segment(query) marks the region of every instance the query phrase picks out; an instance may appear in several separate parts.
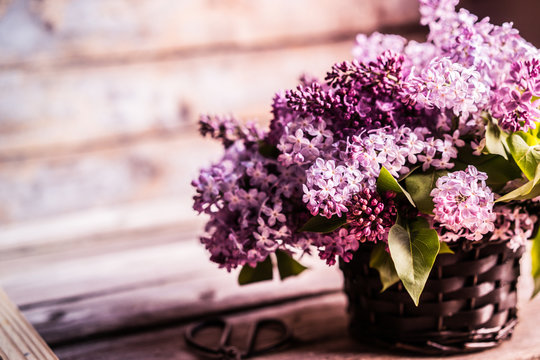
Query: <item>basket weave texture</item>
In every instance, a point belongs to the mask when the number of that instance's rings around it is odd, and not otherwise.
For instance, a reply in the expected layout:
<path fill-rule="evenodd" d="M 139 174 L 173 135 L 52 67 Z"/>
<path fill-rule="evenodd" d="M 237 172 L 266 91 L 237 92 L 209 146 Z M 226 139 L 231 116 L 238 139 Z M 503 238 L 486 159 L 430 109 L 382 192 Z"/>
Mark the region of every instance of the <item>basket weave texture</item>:
<path fill-rule="evenodd" d="M 344 288 L 349 300 L 350 327 L 351 335 L 362 341 L 377 342 L 394 348 L 405 349 L 428 354 L 450 354 L 470 352 L 493 347 L 510 337 L 517 321 L 517 298 L 516 287 L 520 269 L 519 260 L 524 251 L 524 247 L 514 251 L 508 248 L 505 243 L 489 243 L 469 248 L 455 244 L 451 247 L 455 254 L 440 254 L 437 258 L 417 308 L 400 282 L 380 293 L 382 287 L 377 270 L 369 268 L 370 246 L 361 246 L 349 263 L 340 262 L 340 267 L 344 274 Z"/>

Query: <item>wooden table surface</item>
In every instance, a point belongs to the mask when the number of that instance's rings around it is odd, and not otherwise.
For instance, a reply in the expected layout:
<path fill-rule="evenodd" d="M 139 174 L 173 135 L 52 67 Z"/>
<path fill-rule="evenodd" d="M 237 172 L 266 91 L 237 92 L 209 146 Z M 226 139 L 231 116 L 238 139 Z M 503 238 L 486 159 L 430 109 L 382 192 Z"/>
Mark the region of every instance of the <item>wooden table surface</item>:
<path fill-rule="evenodd" d="M 0 251 L 0 284 L 60 359 L 197 359 L 184 342 L 183 335 L 187 326 L 209 315 L 221 315 L 236 324 L 234 338 L 242 338 L 251 322 L 262 317 L 278 317 L 291 326 L 294 333 L 294 341 L 289 347 L 259 358 L 270 359 L 336 359 L 359 358 L 365 359 L 412 358 L 410 354 L 399 354 L 354 343 L 347 335 L 346 299 L 341 290 L 342 276 L 336 268 L 329 268 L 312 259 L 305 259 L 311 269 L 297 278 L 239 287 L 236 283 L 236 273 L 229 274 L 208 261 L 207 253 L 195 238 L 203 219 L 194 221 L 191 227 L 166 228 L 120 236 L 80 239 L 76 241 L 7 248 Z M 474 359 L 540 359 L 540 339 L 537 325 L 540 320 L 540 298 L 529 302 L 530 282 L 526 277 L 520 284 L 520 322 L 512 340 L 493 350 L 459 358 Z M 528 271 L 528 261 L 523 261 L 524 271 Z"/>

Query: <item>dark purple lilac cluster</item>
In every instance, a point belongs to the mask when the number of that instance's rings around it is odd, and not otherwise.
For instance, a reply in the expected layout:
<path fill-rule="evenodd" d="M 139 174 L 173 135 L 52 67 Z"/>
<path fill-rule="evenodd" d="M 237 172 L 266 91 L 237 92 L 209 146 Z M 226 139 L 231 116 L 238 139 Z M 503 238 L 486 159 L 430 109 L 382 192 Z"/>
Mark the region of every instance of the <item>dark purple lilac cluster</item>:
<path fill-rule="evenodd" d="M 383 168 L 397 180 L 413 174 L 437 174 L 438 179 L 424 196 L 431 196 L 434 209 L 420 214 L 438 229 L 441 241 L 455 241 L 458 237 L 474 241 L 489 237 L 510 240 L 515 248 L 531 233 L 535 217 L 520 207 L 517 213 L 504 206 L 494 206 L 495 199 L 500 196 L 489 187 L 488 175 L 465 161 L 472 156 L 482 156 L 493 150 L 486 141 L 486 130 L 490 125 L 509 132 L 533 130 L 540 119 L 540 55 L 538 50 L 521 38 L 511 24 L 491 25 L 488 19 L 479 20 L 464 9 L 456 11 L 457 0 L 420 0 L 422 23 L 429 25 L 430 32 L 427 43 L 408 41 L 397 35 L 359 35 L 354 52 L 355 60 L 334 64 L 323 81 L 303 76 L 297 88 L 276 94 L 272 107 L 272 118 L 267 133 L 254 125 L 242 125 L 231 117 L 201 117 L 201 133 L 222 140 L 226 152 L 220 162 L 203 171 L 193 185 L 197 191 L 194 208 L 210 216 L 203 242 L 211 254 L 211 259 L 229 270 L 247 264 L 254 266 L 279 249 L 291 254 L 304 254 L 315 248 L 328 264 L 334 264 L 339 256 L 347 261 L 363 242 L 385 242 L 401 206 L 394 193 L 378 192 L 377 180 Z M 341 227 L 328 233 L 300 232 L 301 227 L 313 216 L 323 219 L 345 219 Z M 503 221 L 506 215 L 518 220 L 515 227 Z M 498 223 L 505 231 L 494 231 Z"/>

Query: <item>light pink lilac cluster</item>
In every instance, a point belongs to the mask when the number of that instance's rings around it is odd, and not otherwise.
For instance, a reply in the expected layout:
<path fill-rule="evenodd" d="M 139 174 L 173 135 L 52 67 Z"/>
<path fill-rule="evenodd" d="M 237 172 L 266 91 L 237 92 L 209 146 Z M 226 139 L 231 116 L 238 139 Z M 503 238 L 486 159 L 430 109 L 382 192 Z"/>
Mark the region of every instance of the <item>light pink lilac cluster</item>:
<path fill-rule="evenodd" d="M 522 246 L 526 245 L 526 243 L 534 234 L 535 225 L 538 220 L 537 215 L 532 215 L 523 207 L 517 206 L 512 209 L 506 206 L 497 206 L 493 209 L 496 215 L 496 219 L 494 223 L 495 228 L 490 238 L 491 241 L 507 241 L 510 248 L 516 250 Z"/>
<path fill-rule="evenodd" d="M 540 117 L 540 52 L 521 37 L 511 24 L 493 25 L 486 19 L 479 20 L 464 9 L 456 10 L 457 0 L 420 0 L 421 23 L 429 26 L 430 32 L 426 42 L 408 41 L 401 36 L 377 34 L 357 36 L 353 60 L 335 64 L 322 80 L 304 76 L 296 88 L 277 93 L 272 103 L 272 116 L 268 131 L 263 131 L 253 124 L 242 125 L 232 117 L 205 116 L 201 118 L 201 133 L 222 140 L 226 153 L 218 163 L 202 171 L 193 184 L 196 190 L 194 209 L 209 215 L 206 235 L 201 239 L 211 254 L 211 259 L 229 270 L 238 266 L 255 265 L 277 250 L 301 254 L 316 248 L 321 259 L 333 265 L 339 257 L 347 261 L 363 242 L 386 242 L 389 230 L 405 212 L 416 216 L 410 204 L 394 194 L 377 191 L 377 180 L 383 167 L 397 180 L 416 174 L 436 175 L 440 177 L 431 193 L 434 205 L 433 214 L 425 213 L 444 241 L 471 240 L 505 240 L 515 249 L 531 234 L 538 202 L 518 203 L 518 207 L 494 206 L 495 194 L 487 174 L 470 165 L 470 157 L 486 156 L 486 126 L 489 120 L 506 132 L 534 129 Z M 301 228 L 313 215 L 325 219 L 342 219 L 346 224 L 336 230 L 325 234 L 301 232 Z"/>
<path fill-rule="evenodd" d="M 459 116 L 466 120 L 473 114 L 477 114 L 485 108 L 489 101 L 489 88 L 482 80 L 479 73 L 475 70 L 453 62 L 449 58 L 441 57 L 436 57 L 429 62 L 420 75 L 416 77 L 412 77 L 412 87 L 413 91 L 412 98 L 421 105 L 429 108 L 448 109 L 452 111 L 455 116 Z"/>
<path fill-rule="evenodd" d="M 437 180 L 436 186 L 431 193 L 435 205 L 434 212 L 434 221 L 447 231 L 441 232 L 440 238 L 444 241 L 453 241 L 463 238 L 475 241 L 481 240 L 485 235 L 494 230 L 495 213 L 493 212 L 494 200 L 494 195 L 490 188 L 486 185 L 487 175 L 479 171 L 473 166 L 469 166 L 465 171 L 456 171 L 441 177 Z"/>

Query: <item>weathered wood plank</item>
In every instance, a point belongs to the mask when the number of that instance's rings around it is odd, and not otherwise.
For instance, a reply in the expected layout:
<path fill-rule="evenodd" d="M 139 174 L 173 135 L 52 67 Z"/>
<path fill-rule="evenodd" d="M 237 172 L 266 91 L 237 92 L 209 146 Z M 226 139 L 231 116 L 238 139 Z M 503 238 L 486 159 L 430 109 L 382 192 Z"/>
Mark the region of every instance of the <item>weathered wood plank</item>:
<path fill-rule="evenodd" d="M 177 202 L 177 220 L 181 220 L 181 214 L 192 214 L 191 205 L 192 189 L 190 185 L 191 180 L 196 177 L 199 169 L 218 159 L 222 151 L 218 142 L 202 138 L 192 133 L 164 139 L 155 139 L 130 145 L 96 151 L 90 153 L 24 161 L 0 162 L 0 225 L 7 225 L 11 222 L 36 220 L 45 217 L 49 219 L 45 226 L 54 227 L 54 216 L 66 215 L 67 219 L 77 216 L 76 211 L 98 209 L 103 215 L 114 210 L 114 205 L 143 203 L 147 201 L 167 200 L 170 204 L 173 200 Z M 0 229 L 0 239 L 4 239 L 8 243 L 13 243 L 18 241 L 9 227 Z M 143 221 L 148 224 L 152 217 L 159 225 L 159 217 L 170 218 L 172 214 L 156 214 Z M 62 233 L 66 235 L 67 229 L 78 224 L 65 220 Z M 99 221 L 90 217 L 80 221 Z M 24 229 L 28 224 L 18 226 Z"/>
<path fill-rule="evenodd" d="M 14 70 L 0 72 L 0 160 L 14 160 L 27 157 L 41 157 L 45 154 L 63 154 L 115 146 L 125 141 L 135 141 L 142 137 L 163 138 L 168 134 L 191 131 L 200 113 L 237 114 L 242 117 L 260 116 L 264 121 L 269 118 L 271 100 L 276 91 L 295 86 L 297 79 L 303 71 L 323 77 L 333 62 L 349 58 L 353 39 L 345 41 L 329 45 L 272 50 L 249 53 L 235 53 L 160 62 L 71 69 L 63 71 L 51 70 L 28 71 Z"/>
<path fill-rule="evenodd" d="M 245 332 L 248 324 L 255 319 L 265 317 L 280 317 L 294 328 L 294 347 L 304 344 L 314 344 L 326 337 L 326 340 L 346 337 L 345 297 L 341 293 L 317 298 L 307 299 L 281 305 L 260 309 L 242 314 L 228 317 L 233 324 L 238 325 L 239 334 L 233 334 L 235 340 L 242 344 L 246 340 L 241 338 Z M 140 334 L 97 340 L 54 348 L 61 358 L 66 360 L 93 357 L 105 360 L 120 358 L 125 359 L 146 359 L 150 360 L 165 359 L 198 359 L 195 355 L 187 350 L 183 337 L 185 325 L 173 326 L 169 328 L 159 329 L 153 329 Z"/>
<path fill-rule="evenodd" d="M 0 227 L 0 260 L 29 255 L 42 252 L 44 248 L 48 251 L 53 251 L 61 247 L 88 242 L 103 241 L 120 237 L 135 236 L 139 233 L 148 233 L 154 231 L 160 231 L 164 228 L 174 229 L 178 234 L 193 233 L 193 229 L 200 229 L 204 226 L 205 218 L 197 215 L 191 208 L 191 201 L 187 199 L 192 193 L 187 193 L 185 198 L 172 197 L 168 199 L 149 200 L 138 203 L 130 203 L 104 208 L 99 207 L 31 221 L 11 224 Z"/>
<path fill-rule="evenodd" d="M 276 280 L 272 282 L 241 287 L 237 284 L 236 274 L 228 274 L 220 270 L 208 271 L 203 275 L 196 272 L 191 274 L 190 279 L 174 280 L 160 284 L 139 284 L 140 287 L 93 297 L 87 296 L 72 302 L 23 307 L 24 314 L 50 344 L 64 343 L 79 339 L 113 333 L 122 333 L 133 329 L 162 326 L 173 323 L 184 322 L 189 320 L 265 306 L 274 303 L 278 303 L 340 291 L 342 282 L 340 273 L 335 269 L 322 268 L 319 263 L 307 273 L 300 277 L 288 279 L 282 282 Z"/>
<path fill-rule="evenodd" d="M 228 0 L 224 1 L 152 0 L 129 1 L 125 0 L 86 0 L 80 1 L 50 0 L 44 2 L 32 0 L 16 0 L 9 4 L 0 22 L 0 65 L 5 67 L 26 64 L 54 64 L 63 65 L 67 62 L 76 63 L 101 60 L 124 61 L 128 58 L 180 53 L 185 55 L 201 49 L 282 45 L 289 40 L 315 41 L 344 33 L 351 37 L 355 32 L 369 32 L 381 26 L 406 24 L 418 20 L 417 0 L 362 0 L 345 0 L 338 2 L 330 0 L 298 0 L 293 2 L 285 0 Z"/>
<path fill-rule="evenodd" d="M 0 287 L 0 359 L 11 360 L 59 360 L 35 330 L 20 313 L 15 305 L 10 300 Z"/>
<path fill-rule="evenodd" d="M 208 261 L 208 255 L 202 246 L 194 241 L 179 241 L 180 234 L 170 230 L 163 233 L 147 235 L 146 240 L 125 238 L 114 245 L 107 241 L 80 246 L 73 244 L 66 250 L 2 261 L 0 265 L 0 282 L 48 342 L 59 342 L 90 335 L 202 316 L 235 309 L 339 290 L 342 282 L 340 273 L 315 259 L 304 259 L 310 269 L 301 277 L 240 287 L 236 281 L 236 273 L 229 274 Z"/>
<path fill-rule="evenodd" d="M 119 289 L 138 287 L 142 284 L 149 284 L 191 279 L 193 275 L 199 273 L 203 276 L 217 269 L 216 265 L 208 261 L 204 248 L 194 240 L 173 242 L 154 245 L 150 236 L 148 246 L 120 250 L 102 254 L 89 252 L 86 256 L 72 256 L 68 257 L 51 255 L 39 258 L 35 257 L 23 258 L 19 260 L 7 260 L 0 263 L 1 284 L 9 295 L 21 307 L 38 302 L 59 301 L 66 298 L 78 298 L 103 294 Z"/>
<path fill-rule="evenodd" d="M 274 353 L 258 357 L 260 359 L 290 360 L 297 359 L 349 359 L 358 358 L 376 360 L 400 359 L 407 360 L 419 359 L 418 357 L 407 353 L 396 353 L 354 342 L 347 336 L 346 298 L 341 293 L 301 300 L 276 306 L 271 306 L 229 316 L 228 320 L 237 325 L 238 335 L 234 338 L 240 345 L 246 340 L 242 336 L 251 322 L 264 317 L 277 317 L 283 319 L 292 327 L 294 336 L 293 344 L 287 348 Z M 120 358 L 133 360 L 138 359 L 156 360 L 161 359 L 197 359 L 198 357 L 188 350 L 183 339 L 184 325 L 172 326 L 162 328 L 150 329 L 144 332 L 125 336 L 111 337 L 67 345 L 54 348 L 61 358 L 67 360 L 73 359 L 98 358 L 105 360 Z M 540 357 L 540 343 L 535 335 L 539 317 L 540 301 L 536 300 L 521 306 L 521 319 L 511 341 L 505 343 L 498 348 L 483 352 L 458 357 L 467 360 L 531 360 Z M 421 357 L 427 360 L 441 359 L 438 357 Z"/>

